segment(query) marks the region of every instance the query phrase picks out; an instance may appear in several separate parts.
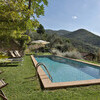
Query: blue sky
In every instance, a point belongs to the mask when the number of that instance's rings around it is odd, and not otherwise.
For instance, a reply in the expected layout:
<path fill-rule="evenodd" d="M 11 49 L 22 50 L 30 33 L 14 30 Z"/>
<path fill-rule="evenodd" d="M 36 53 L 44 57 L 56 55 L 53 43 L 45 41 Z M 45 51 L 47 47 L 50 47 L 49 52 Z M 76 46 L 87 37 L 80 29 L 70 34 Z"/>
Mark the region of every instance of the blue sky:
<path fill-rule="evenodd" d="M 100 0 L 48 0 L 49 2 L 48 7 L 45 7 L 45 14 L 44 16 L 40 16 L 40 18 L 38 19 L 40 23 L 44 26 L 45 29 L 50 29 L 57 30 L 64 29 L 69 31 L 73 31 L 78 29 L 83 28 L 95 33 L 96 34 L 100 36 Z"/>

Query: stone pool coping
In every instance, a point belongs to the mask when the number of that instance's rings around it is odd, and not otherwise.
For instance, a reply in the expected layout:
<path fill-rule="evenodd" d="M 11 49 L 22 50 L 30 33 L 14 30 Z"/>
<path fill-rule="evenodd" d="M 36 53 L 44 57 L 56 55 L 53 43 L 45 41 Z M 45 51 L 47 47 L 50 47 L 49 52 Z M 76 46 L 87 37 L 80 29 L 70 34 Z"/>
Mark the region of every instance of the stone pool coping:
<path fill-rule="evenodd" d="M 100 67 L 100 65 L 99 64 L 95 64 L 91 62 L 88 62 L 77 59 L 70 58 L 61 56 L 57 56 L 60 57 L 65 58 L 76 61 L 80 62 L 91 65 L 95 66 Z"/>
<path fill-rule="evenodd" d="M 64 82 L 57 82 L 55 83 L 51 82 L 51 81 L 47 75 L 46 74 L 41 67 L 40 65 L 37 70 L 39 77 L 45 89 L 50 89 L 57 88 L 61 88 L 75 86 L 80 86 L 87 85 L 100 84 L 100 79 L 86 80 L 78 81 Z M 38 63 L 33 55 L 31 55 L 31 56 L 32 61 L 34 65 L 35 67 L 37 63 Z M 72 60 L 74 60 L 73 58 Z M 77 59 L 76 61 L 78 61 Z M 80 60 L 80 62 L 81 62 L 81 61 Z M 83 61 L 83 63 L 84 63 L 84 62 Z M 99 65 L 99 67 L 100 67 L 100 66 Z"/>

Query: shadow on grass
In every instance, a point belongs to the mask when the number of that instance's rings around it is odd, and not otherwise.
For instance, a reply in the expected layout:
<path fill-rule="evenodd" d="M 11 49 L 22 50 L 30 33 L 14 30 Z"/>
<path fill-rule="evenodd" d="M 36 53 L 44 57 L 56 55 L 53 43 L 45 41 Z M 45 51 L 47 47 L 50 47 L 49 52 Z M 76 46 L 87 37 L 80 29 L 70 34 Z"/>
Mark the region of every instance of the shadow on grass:
<path fill-rule="evenodd" d="M 0 65 L 0 67 L 17 67 L 19 65 L 2 65 L 4 64 Z"/>
<path fill-rule="evenodd" d="M 33 76 L 24 78 L 26 81 L 22 83 L 26 83 L 32 81 L 36 81 L 37 80 L 37 76 L 35 75 Z"/>
<path fill-rule="evenodd" d="M 37 78 L 37 76 L 35 74 L 34 76 L 23 78 L 26 79 L 30 79 Z"/>
<path fill-rule="evenodd" d="M 36 81 L 35 77 L 34 79 L 32 79 L 22 82 L 25 83 L 32 81 Z"/>
<path fill-rule="evenodd" d="M 25 82 L 31 81 L 33 81 L 37 80 L 38 77 L 35 75 L 34 76 L 23 78 L 29 80 Z"/>
<path fill-rule="evenodd" d="M 26 81 L 22 83 L 25 83 L 31 81 L 36 81 L 37 80 L 39 82 L 41 90 L 44 90 L 44 88 L 42 83 L 38 75 L 34 75 L 34 76 L 23 78 L 25 79 L 29 79 Z"/>

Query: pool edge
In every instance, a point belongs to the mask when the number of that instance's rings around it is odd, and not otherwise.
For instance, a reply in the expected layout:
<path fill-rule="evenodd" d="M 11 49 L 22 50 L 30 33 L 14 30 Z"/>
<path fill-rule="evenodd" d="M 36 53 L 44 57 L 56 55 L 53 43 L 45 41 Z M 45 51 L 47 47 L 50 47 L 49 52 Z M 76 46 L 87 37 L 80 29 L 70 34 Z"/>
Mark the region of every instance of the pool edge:
<path fill-rule="evenodd" d="M 86 80 L 78 81 L 66 82 L 62 82 L 52 83 L 48 76 L 46 74 L 41 67 L 42 66 L 39 66 L 37 72 L 38 70 L 39 77 L 45 89 L 59 88 L 69 87 L 74 86 L 78 86 L 89 85 L 100 84 L 100 79 Z M 34 65 L 35 67 L 37 63 L 38 63 L 33 55 L 31 55 L 31 56 L 32 61 Z M 100 67 L 100 66 L 99 65 L 99 67 Z"/>

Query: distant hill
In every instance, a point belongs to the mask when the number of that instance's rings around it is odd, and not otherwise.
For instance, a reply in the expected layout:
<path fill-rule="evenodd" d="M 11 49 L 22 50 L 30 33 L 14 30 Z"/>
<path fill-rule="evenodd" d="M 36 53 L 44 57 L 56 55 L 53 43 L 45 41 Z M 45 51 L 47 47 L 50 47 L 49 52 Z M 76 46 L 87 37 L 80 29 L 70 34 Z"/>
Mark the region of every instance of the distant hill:
<path fill-rule="evenodd" d="M 56 31 L 52 30 L 46 30 L 46 33 L 49 34 L 54 34 L 55 33 L 59 35 L 70 39 L 72 43 L 79 51 L 83 52 L 87 51 L 85 52 L 94 52 L 92 53 L 96 52 L 97 52 L 97 51 L 100 47 L 100 36 L 98 36 L 94 34 L 93 33 L 88 31 L 89 30 L 82 29 L 80 29 L 72 32 L 64 30 L 60 30 Z"/>
<path fill-rule="evenodd" d="M 53 33 L 64 36 L 65 35 L 69 33 L 70 33 L 70 31 L 64 30 L 56 30 L 58 31 L 54 30 L 52 30 L 48 29 L 44 31 L 48 34 L 55 34 Z"/>
<path fill-rule="evenodd" d="M 68 33 L 70 34 L 65 34 L 62 36 L 64 36 L 68 38 L 77 40 L 90 44 L 95 46 L 100 47 L 100 36 L 98 36 L 94 34 L 93 33 L 88 31 L 84 29 L 80 29 L 73 32 Z"/>

